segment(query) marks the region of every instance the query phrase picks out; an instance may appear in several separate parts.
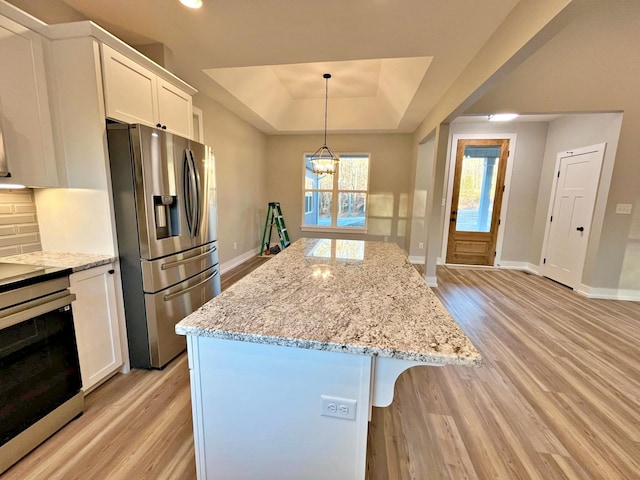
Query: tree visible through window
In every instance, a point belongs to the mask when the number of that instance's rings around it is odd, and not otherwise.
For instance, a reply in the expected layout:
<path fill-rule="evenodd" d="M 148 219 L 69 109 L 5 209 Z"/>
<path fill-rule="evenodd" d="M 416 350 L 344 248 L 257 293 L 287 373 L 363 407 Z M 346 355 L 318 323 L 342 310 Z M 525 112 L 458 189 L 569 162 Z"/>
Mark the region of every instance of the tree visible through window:
<path fill-rule="evenodd" d="M 337 172 L 333 175 L 318 175 L 313 173 L 310 161 L 310 156 L 305 156 L 304 205 L 304 213 L 303 226 L 364 229 L 366 225 L 366 214 L 368 191 L 369 169 L 369 154 L 344 154 L 339 156 L 339 162 Z"/>

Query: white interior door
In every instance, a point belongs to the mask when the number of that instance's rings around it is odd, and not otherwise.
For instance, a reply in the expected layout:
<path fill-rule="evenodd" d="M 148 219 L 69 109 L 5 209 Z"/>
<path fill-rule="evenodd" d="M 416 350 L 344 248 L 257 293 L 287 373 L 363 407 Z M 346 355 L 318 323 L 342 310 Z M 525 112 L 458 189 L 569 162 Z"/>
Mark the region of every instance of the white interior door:
<path fill-rule="evenodd" d="M 557 169 L 557 177 L 555 183 L 555 191 L 547 228 L 547 240 L 543 265 L 543 275 L 573 288 L 577 287 L 581 279 L 601 169 L 605 144 L 601 144 L 558 154 Z"/>

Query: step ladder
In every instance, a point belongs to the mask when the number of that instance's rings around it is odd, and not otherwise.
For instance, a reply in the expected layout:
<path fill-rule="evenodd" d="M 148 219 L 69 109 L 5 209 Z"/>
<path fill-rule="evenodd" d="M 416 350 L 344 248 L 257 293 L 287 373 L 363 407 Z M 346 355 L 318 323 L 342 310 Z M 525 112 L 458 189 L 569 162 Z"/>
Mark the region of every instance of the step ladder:
<path fill-rule="evenodd" d="M 270 255 L 270 246 L 273 227 L 275 226 L 277 231 L 281 250 L 283 250 L 289 246 L 291 242 L 289 238 L 288 231 L 285 224 L 280 204 L 279 202 L 269 202 L 267 212 L 261 247 L 261 255 Z"/>

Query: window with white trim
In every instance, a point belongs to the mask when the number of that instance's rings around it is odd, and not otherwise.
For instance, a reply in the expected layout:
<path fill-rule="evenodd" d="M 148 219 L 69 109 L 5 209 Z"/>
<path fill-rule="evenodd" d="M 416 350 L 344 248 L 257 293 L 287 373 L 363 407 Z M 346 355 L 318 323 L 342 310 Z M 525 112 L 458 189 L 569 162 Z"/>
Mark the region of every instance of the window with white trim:
<path fill-rule="evenodd" d="M 309 155 L 305 155 L 304 202 L 303 227 L 322 229 L 342 229 L 365 230 L 367 222 L 367 206 L 369 182 L 369 164 L 370 156 L 366 154 L 340 154 L 337 172 L 332 175 L 318 175 L 313 173 Z"/>

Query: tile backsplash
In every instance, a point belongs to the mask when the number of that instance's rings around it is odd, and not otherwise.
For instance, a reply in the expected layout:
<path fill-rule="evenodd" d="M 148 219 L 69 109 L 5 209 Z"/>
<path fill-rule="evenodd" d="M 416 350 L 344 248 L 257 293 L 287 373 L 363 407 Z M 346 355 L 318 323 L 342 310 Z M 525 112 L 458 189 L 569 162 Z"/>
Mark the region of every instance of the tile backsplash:
<path fill-rule="evenodd" d="M 25 253 L 42 250 L 33 191 L 29 188 L 19 190 L 0 190 L 0 257 Z"/>

